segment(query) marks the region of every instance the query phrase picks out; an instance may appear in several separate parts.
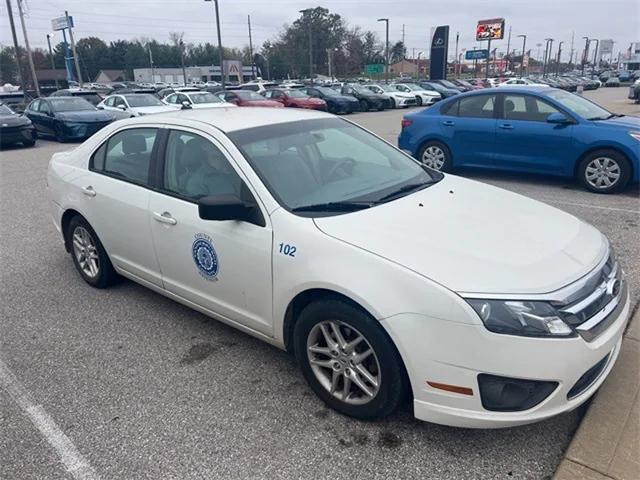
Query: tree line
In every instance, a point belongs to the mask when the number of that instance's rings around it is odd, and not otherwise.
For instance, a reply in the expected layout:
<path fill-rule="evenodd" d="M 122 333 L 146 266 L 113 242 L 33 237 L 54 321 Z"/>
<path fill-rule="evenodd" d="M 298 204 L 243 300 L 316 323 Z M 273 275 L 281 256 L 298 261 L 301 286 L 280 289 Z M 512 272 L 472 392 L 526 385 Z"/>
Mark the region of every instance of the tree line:
<path fill-rule="evenodd" d="M 313 68 L 314 73 L 328 75 L 330 68 L 335 76 L 356 76 L 362 74 L 365 64 L 384 63 L 384 44 L 374 32 L 349 25 L 341 16 L 321 7 L 306 11 L 290 25 L 284 25 L 283 30 L 253 52 L 253 61 L 260 70 L 264 78 L 280 79 L 289 77 L 296 78 L 308 76 L 310 70 L 309 59 L 309 43 L 311 40 Z M 184 32 L 171 32 L 167 43 L 145 38 L 107 42 L 92 36 L 79 39 L 75 44 L 84 81 L 93 81 L 102 69 L 124 70 L 129 78 L 133 80 L 133 69 L 150 67 L 152 58 L 155 67 L 180 67 L 183 59 L 186 67 L 218 64 L 218 47 L 209 42 L 196 44 L 183 42 Z M 12 47 L 0 48 L 0 82 L 17 84 L 16 50 Z M 223 48 L 223 58 L 242 60 L 245 65 L 251 65 L 251 53 L 248 47 L 239 48 Z M 36 70 L 51 68 L 51 61 L 48 51 L 36 47 L 32 53 Z M 393 64 L 406 56 L 406 50 L 401 41 L 390 44 L 390 60 Z M 64 43 L 59 43 L 52 48 L 55 68 L 65 69 Z M 22 47 L 18 50 L 23 70 L 23 78 L 28 82 L 29 77 L 26 53 Z"/>

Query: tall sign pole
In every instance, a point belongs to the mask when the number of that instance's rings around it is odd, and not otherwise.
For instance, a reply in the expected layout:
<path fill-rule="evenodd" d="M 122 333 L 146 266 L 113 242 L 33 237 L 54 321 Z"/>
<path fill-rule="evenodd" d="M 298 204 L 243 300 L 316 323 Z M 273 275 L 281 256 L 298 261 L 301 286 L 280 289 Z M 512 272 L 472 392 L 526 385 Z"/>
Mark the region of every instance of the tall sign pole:
<path fill-rule="evenodd" d="M 256 78 L 254 67 L 253 49 L 252 42 L 252 33 L 251 26 L 250 15 L 248 15 L 248 22 L 249 44 L 249 50 L 251 67 L 252 79 Z"/>
<path fill-rule="evenodd" d="M 72 29 L 73 26 L 67 11 L 65 9 L 65 17 L 67 22 L 67 26 L 69 34 L 74 60 L 78 82 L 81 89 L 83 86 L 83 80 L 80 68 L 79 59 L 77 53 L 73 34 Z"/>
<path fill-rule="evenodd" d="M 18 0 L 17 2 L 19 14 L 20 19 L 24 36 L 26 50 L 31 73 L 32 80 L 36 93 L 39 98 L 40 94 L 40 90 L 36 74 L 29 42 L 22 7 L 22 0 Z"/>
<path fill-rule="evenodd" d="M 15 56 L 17 71 L 17 77 L 21 87 L 22 92 L 26 95 L 26 88 L 23 76 L 22 75 L 22 69 L 21 65 L 19 52 L 19 48 L 15 26 L 13 17 L 11 4 L 11 0 L 6 0 L 9 19 L 11 29 L 15 52 Z"/>
<path fill-rule="evenodd" d="M 54 34 L 48 34 L 46 35 L 48 47 L 50 59 L 51 64 L 52 72 L 55 78 L 55 81 L 56 89 L 59 89 L 59 85 L 57 76 L 55 70 L 55 65 L 53 53 L 51 45 L 51 36 Z"/>

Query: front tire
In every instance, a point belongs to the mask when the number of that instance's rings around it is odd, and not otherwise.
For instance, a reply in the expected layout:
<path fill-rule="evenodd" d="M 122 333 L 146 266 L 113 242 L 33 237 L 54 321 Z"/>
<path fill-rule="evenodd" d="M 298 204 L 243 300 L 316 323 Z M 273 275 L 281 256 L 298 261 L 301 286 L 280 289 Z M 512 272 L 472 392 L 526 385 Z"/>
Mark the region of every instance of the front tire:
<path fill-rule="evenodd" d="M 391 340 L 377 321 L 357 307 L 340 299 L 319 301 L 308 305 L 301 313 L 294 329 L 294 350 L 303 374 L 313 391 L 329 406 L 340 413 L 360 419 L 378 419 L 392 414 L 403 400 L 408 389 L 408 381 L 401 358 Z"/>
<path fill-rule="evenodd" d="M 417 94 L 416 99 L 417 106 L 422 106 L 423 104 L 423 100 L 421 96 L 418 95 Z"/>
<path fill-rule="evenodd" d="M 422 164 L 432 169 L 444 172 L 450 172 L 452 168 L 452 160 L 450 151 L 446 145 L 438 141 L 429 141 L 423 145 L 418 154 L 418 161 Z"/>
<path fill-rule="evenodd" d="M 360 111 L 363 112 L 368 112 L 370 108 L 368 102 L 365 100 L 360 100 Z"/>
<path fill-rule="evenodd" d="M 69 222 L 66 234 L 67 245 L 69 245 L 74 264 L 82 277 L 87 283 L 96 288 L 105 288 L 116 281 L 117 275 L 107 254 L 97 235 L 93 229 L 85 219 L 78 215 Z"/>
<path fill-rule="evenodd" d="M 578 179 L 586 189 L 592 192 L 605 194 L 618 192 L 624 188 L 630 180 L 631 174 L 630 164 L 625 156 L 615 150 L 609 149 L 603 149 L 592 152 L 583 158 L 578 167 L 577 171 Z"/>

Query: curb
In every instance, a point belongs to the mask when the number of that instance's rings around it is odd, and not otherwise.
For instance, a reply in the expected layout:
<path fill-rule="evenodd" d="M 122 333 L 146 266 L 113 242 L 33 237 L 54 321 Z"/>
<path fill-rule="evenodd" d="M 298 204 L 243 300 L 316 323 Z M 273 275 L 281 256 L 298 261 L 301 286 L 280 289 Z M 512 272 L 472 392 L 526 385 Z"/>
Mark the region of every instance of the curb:
<path fill-rule="evenodd" d="M 623 340 L 621 351 L 617 363 L 595 397 L 568 448 L 554 476 L 554 480 L 572 480 L 576 479 L 595 480 L 635 480 L 640 478 L 640 309 L 636 308 Z"/>

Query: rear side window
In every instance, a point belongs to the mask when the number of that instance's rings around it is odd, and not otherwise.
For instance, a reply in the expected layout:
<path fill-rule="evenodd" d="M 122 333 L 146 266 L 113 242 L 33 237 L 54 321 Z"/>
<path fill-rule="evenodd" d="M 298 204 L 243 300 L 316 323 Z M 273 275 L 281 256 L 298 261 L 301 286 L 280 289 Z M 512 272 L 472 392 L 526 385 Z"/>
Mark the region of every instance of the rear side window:
<path fill-rule="evenodd" d="M 458 108 L 459 102 L 457 101 L 453 101 L 447 103 L 440 108 L 440 112 L 442 115 L 446 115 L 457 116 L 458 112 Z"/>
<path fill-rule="evenodd" d="M 479 118 L 493 118 L 495 105 L 495 95 L 475 95 L 462 98 L 458 101 L 458 116 L 462 117 Z"/>
<path fill-rule="evenodd" d="M 149 170 L 151 155 L 157 134 L 157 129 L 142 128 L 125 130 L 115 134 L 96 151 L 92 159 L 93 169 L 129 181 L 145 185 L 149 184 Z"/>

